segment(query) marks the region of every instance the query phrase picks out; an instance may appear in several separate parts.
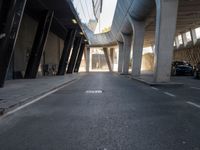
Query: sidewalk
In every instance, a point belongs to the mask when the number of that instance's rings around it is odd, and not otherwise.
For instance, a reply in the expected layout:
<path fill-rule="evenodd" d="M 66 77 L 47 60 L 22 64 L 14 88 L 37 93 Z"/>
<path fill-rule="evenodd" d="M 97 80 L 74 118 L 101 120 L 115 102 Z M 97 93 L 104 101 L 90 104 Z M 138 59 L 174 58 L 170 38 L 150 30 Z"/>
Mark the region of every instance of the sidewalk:
<path fill-rule="evenodd" d="M 14 109 L 48 92 L 60 87 L 77 79 L 80 78 L 81 75 L 75 74 L 72 75 L 60 76 L 44 77 L 36 79 L 32 79 L 24 80 L 26 79 L 20 80 L 11 80 L 6 82 L 4 88 L 0 88 L 0 115 L 2 115 L 9 111 Z"/>

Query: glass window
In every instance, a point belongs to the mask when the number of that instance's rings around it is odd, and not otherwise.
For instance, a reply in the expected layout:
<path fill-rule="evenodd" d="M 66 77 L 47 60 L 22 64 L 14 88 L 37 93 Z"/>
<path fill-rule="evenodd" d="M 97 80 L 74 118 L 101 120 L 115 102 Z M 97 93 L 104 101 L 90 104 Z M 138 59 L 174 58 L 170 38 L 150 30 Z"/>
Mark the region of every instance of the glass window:
<path fill-rule="evenodd" d="M 184 43 L 183 42 L 182 35 L 178 35 L 178 40 L 180 45 Z"/>
<path fill-rule="evenodd" d="M 196 35 L 199 40 L 200 36 L 200 27 L 199 27 L 195 29 Z"/>
<path fill-rule="evenodd" d="M 192 41 L 191 34 L 191 32 L 186 32 L 186 34 L 187 42 L 188 42 Z"/>

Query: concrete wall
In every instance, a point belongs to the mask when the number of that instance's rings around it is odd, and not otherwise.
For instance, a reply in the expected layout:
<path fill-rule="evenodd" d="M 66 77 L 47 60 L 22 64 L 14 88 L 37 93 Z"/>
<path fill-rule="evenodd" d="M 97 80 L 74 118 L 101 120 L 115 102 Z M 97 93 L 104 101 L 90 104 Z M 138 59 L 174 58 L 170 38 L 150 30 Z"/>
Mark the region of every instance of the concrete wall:
<path fill-rule="evenodd" d="M 48 37 L 45 49 L 44 56 L 44 60 L 45 58 L 44 62 L 45 64 L 56 65 L 56 69 L 58 69 L 58 67 L 60 59 L 64 45 L 64 41 L 61 39 L 56 35 L 51 32 L 50 32 Z"/>
<path fill-rule="evenodd" d="M 20 72 L 24 75 L 31 51 L 33 43 L 37 28 L 38 24 L 34 19 L 25 14 L 23 18 L 19 33 L 19 34 L 16 45 L 14 55 L 14 72 Z M 56 69 L 57 69 L 64 45 L 64 41 L 56 35 L 54 33 L 50 32 L 48 37 L 44 53 L 42 58 L 41 59 L 41 64 L 39 70 L 39 75 L 41 75 L 42 67 L 43 63 L 47 64 L 56 65 Z"/>
<path fill-rule="evenodd" d="M 154 54 L 152 53 L 147 53 L 143 55 L 142 60 L 142 70 L 147 71 L 153 71 L 154 65 Z"/>
<path fill-rule="evenodd" d="M 196 65 L 199 61 L 200 63 L 200 45 L 194 45 L 196 46 L 188 47 L 187 47 L 179 49 L 174 50 L 174 56 L 173 61 L 187 61 L 193 65 Z M 154 57 L 154 55 L 152 53 L 148 53 L 143 55 L 142 64 L 142 70 L 144 70 L 153 71 Z"/>
<path fill-rule="evenodd" d="M 28 62 L 29 55 L 31 51 L 32 46 L 34 39 L 37 28 L 38 23 L 30 17 L 28 15 L 24 15 L 21 25 L 18 37 L 16 44 L 14 55 L 14 71 L 20 71 L 24 73 Z"/>
<path fill-rule="evenodd" d="M 174 51 L 174 60 L 180 61 L 184 60 L 190 62 L 192 65 L 196 65 L 199 61 L 200 63 L 200 45 L 196 45 L 194 46 L 193 46 L 189 48 L 184 48 L 178 49 Z"/>

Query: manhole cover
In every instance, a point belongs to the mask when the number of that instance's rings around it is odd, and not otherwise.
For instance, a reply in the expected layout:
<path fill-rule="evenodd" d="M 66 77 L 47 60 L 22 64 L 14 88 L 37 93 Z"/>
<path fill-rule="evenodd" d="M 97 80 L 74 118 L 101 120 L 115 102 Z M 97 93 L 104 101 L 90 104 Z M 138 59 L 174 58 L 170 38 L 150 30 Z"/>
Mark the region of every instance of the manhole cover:
<path fill-rule="evenodd" d="M 101 90 L 88 90 L 84 92 L 87 94 L 100 94 L 104 92 Z"/>

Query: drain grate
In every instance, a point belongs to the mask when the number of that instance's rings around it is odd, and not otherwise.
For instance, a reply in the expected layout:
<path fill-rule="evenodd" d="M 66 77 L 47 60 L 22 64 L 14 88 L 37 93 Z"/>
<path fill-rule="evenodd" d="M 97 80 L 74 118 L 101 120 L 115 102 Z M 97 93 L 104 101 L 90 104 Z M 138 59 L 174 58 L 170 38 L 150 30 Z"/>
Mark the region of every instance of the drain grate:
<path fill-rule="evenodd" d="M 88 90 L 84 92 L 87 94 L 102 94 L 104 92 L 101 90 Z"/>

